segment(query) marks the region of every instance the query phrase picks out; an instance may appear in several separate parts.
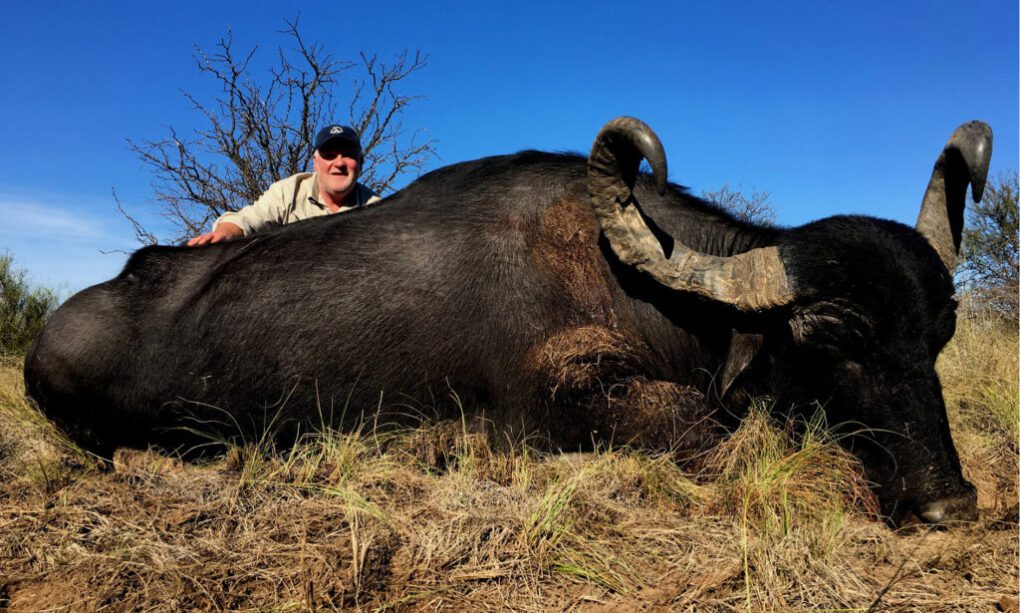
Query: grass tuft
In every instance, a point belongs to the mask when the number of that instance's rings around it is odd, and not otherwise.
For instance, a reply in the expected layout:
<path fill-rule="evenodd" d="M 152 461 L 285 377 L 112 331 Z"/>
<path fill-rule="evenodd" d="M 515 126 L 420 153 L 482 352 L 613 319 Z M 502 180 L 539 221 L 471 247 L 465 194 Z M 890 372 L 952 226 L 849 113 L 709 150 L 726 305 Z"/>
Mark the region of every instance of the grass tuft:
<path fill-rule="evenodd" d="M 830 555 L 839 544 L 838 538 L 845 514 L 850 510 L 872 516 L 877 512 L 877 503 L 868 488 L 857 459 L 847 452 L 828 434 L 821 414 L 799 427 L 791 421 L 781 426 L 773 420 L 767 406 L 759 403 L 752 408 L 739 429 L 710 455 L 705 470 L 714 476 L 716 505 L 740 518 L 742 535 L 753 534 L 769 547 L 789 538 L 798 538 L 810 543 L 813 555 Z"/>

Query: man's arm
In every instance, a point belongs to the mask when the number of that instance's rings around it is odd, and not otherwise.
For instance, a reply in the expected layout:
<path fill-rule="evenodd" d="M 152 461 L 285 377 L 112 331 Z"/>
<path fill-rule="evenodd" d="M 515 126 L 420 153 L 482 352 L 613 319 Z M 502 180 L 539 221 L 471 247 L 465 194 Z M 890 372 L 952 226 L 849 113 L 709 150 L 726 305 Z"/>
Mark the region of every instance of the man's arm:
<path fill-rule="evenodd" d="M 212 231 L 193 238 L 187 242 L 187 246 L 199 246 L 207 244 L 216 243 L 221 241 L 244 236 L 244 232 L 238 225 L 225 221 L 217 223 Z"/>
<path fill-rule="evenodd" d="M 288 197 L 288 183 L 292 192 L 296 189 L 297 183 L 293 178 L 276 182 L 252 204 L 235 211 L 225 213 L 215 222 L 212 231 L 193 238 L 187 242 L 187 246 L 200 246 L 249 235 L 270 224 L 282 224 L 286 212 Z M 295 196 L 291 192 L 290 200 Z"/>

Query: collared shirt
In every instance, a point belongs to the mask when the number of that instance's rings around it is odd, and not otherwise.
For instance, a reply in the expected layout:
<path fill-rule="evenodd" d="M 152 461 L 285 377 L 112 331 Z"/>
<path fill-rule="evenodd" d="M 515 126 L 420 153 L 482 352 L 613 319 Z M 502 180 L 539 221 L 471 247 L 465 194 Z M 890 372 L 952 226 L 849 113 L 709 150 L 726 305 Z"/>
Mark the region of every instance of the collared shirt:
<path fill-rule="evenodd" d="M 226 213 L 216 220 L 214 227 L 223 222 L 230 222 L 240 227 L 246 236 L 268 227 L 324 215 L 331 213 L 328 207 L 321 201 L 315 173 L 299 173 L 272 184 L 267 191 L 252 204 L 235 211 Z M 351 205 L 341 207 L 338 213 L 379 201 L 382 199 L 371 190 L 360 183 L 356 183 Z"/>

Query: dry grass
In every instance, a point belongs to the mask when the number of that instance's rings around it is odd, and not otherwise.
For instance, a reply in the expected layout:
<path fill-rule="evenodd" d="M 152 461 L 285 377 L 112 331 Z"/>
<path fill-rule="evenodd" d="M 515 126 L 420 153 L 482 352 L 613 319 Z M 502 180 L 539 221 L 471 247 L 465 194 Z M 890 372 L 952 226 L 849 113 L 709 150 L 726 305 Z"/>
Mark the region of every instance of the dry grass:
<path fill-rule="evenodd" d="M 522 447 L 510 452 L 492 450 L 486 440 L 453 423 L 426 424 L 412 431 L 388 434 L 321 432 L 286 453 L 251 444 L 206 464 L 189 464 L 151 452 L 118 451 L 113 470 L 100 471 L 25 405 L 17 361 L 0 363 L 0 610 L 420 610 L 491 610 L 866 611 L 877 601 L 881 611 L 989 611 L 1017 592 L 1017 337 L 961 317 L 960 330 L 940 362 L 954 432 L 967 475 L 978 486 L 982 521 L 961 530 L 937 531 L 915 526 L 894 533 L 874 517 L 874 504 L 854 460 L 833 443 L 818 423 L 798 428 L 772 422 L 760 408 L 690 476 L 666 459 L 620 448 L 591 454 L 547 455 Z"/>
<path fill-rule="evenodd" d="M 979 487 L 979 502 L 982 506 L 1008 510 L 1015 517 L 1018 509 L 1017 476 L 1020 472 L 1020 410 L 1017 405 L 1020 394 L 1020 365 L 1018 361 L 1018 336 L 1016 328 L 997 319 L 960 316 L 955 337 L 939 358 L 938 366 L 955 441 L 964 461 L 965 475 Z"/>

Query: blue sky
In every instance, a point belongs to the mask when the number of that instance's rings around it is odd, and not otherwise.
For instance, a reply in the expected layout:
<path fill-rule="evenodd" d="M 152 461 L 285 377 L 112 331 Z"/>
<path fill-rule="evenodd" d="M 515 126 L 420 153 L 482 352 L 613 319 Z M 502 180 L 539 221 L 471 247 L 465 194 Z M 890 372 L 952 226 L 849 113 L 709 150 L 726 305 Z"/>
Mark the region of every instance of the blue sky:
<path fill-rule="evenodd" d="M 135 244 L 129 224 L 117 213 L 111 192 L 115 188 L 126 208 L 156 228 L 150 174 L 127 148 L 127 141 L 162 138 L 169 124 L 185 134 L 200 123 L 180 92 L 213 93 L 194 68 L 193 46 L 211 49 L 230 27 L 237 50 L 261 45 L 256 61 L 270 63 L 276 47 L 289 42 L 277 32 L 300 11 L 302 33 L 341 58 L 356 58 L 360 50 L 387 60 L 405 49 L 428 53 L 429 66 L 405 83 L 401 92 L 425 96 L 404 118 L 405 128 L 427 130 L 441 156 L 431 167 L 526 148 L 586 151 L 600 126 L 615 115 L 629 114 L 647 121 L 665 142 L 672 180 L 702 191 L 726 185 L 770 191 L 782 224 L 794 225 L 836 213 L 864 213 L 912 224 L 935 157 L 956 125 L 977 117 L 990 123 L 996 133 L 992 173 L 1018 168 L 1018 19 L 1016 2 L 537 2 L 235 3 L 184 0 L 173 2 L 5 2 L 0 9 L 0 20 L 7 25 L 0 46 L 0 248 L 9 251 L 34 281 L 71 292 L 114 276 Z"/>

